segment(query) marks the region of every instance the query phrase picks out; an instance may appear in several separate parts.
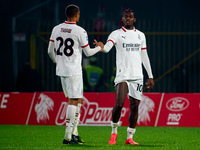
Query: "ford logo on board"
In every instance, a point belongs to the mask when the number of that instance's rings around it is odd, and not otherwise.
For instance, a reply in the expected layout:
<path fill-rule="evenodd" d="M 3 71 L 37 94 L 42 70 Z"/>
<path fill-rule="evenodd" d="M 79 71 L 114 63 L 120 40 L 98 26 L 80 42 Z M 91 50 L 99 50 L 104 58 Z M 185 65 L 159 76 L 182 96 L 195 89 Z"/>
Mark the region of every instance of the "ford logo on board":
<path fill-rule="evenodd" d="M 167 101 L 166 105 L 167 109 L 169 109 L 171 111 L 181 111 L 186 109 L 189 105 L 189 101 L 186 99 L 182 97 L 176 97 L 174 98 L 173 98 Z"/>

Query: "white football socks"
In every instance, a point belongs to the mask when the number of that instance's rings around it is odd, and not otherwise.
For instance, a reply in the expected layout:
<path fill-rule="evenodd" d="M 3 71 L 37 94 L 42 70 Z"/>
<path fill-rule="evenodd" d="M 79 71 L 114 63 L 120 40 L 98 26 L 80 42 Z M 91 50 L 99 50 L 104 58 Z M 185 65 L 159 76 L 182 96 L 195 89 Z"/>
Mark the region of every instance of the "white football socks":
<path fill-rule="evenodd" d="M 136 129 L 134 128 L 129 128 L 128 126 L 127 131 L 127 139 L 132 138 L 134 134 L 136 131 Z"/>
<path fill-rule="evenodd" d="M 115 123 L 111 121 L 112 133 L 118 134 L 117 133 L 117 129 L 119 125 L 118 121 L 117 123 Z"/>
<path fill-rule="evenodd" d="M 74 124 L 73 133 L 74 135 L 78 136 L 78 131 L 77 127 L 79 123 L 80 117 L 80 113 L 81 105 L 83 104 L 79 103 L 78 104 L 76 108 L 76 111 Z"/>
<path fill-rule="evenodd" d="M 76 111 L 76 106 L 74 105 L 68 105 L 66 115 L 66 125 L 65 138 L 64 136 L 65 139 L 70 141 L 71 140 L 72 130 L 74 126 L 75 115 Z"/>

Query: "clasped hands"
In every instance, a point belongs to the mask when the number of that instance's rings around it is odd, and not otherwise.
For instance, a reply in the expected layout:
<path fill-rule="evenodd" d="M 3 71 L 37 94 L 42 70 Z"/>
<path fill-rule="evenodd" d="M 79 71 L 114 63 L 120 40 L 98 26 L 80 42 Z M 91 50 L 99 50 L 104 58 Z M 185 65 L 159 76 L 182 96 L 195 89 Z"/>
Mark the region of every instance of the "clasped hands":
<path fill-rule="evenodd" d="M 103 51 L 104 47 L 104 44 L 101 42 L 97 42 L 95 39 L 93 44 L 95 44 L 95 47 L 100 46 L 101 48 L 101 50 L 99 52 Z"/>

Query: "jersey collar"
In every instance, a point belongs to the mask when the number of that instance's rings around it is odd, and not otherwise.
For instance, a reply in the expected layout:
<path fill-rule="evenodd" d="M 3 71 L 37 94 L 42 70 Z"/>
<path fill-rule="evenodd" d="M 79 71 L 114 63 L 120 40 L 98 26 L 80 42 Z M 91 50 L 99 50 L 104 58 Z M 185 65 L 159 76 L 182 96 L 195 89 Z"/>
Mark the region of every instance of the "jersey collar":
<path fill-rule="evenodd" d="M 122 30 L 125 32 L 127 32 L 127 29 L 122 26 Z M 136 32 L 136 29 L 135 28 L 132 30 Z"/>
<path fill-rule="evenodd" d="M 76 24 L 76 22 L 70 22 L 66 21 L 63 23 L 70 24 Z"/>

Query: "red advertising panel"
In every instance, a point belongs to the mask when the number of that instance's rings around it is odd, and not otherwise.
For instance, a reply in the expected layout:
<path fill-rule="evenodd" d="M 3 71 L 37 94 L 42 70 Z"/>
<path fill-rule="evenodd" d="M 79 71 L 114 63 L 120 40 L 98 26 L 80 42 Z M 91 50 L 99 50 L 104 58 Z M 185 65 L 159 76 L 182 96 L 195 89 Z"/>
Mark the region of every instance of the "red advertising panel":
<path fill-rule="evenodd" d="M 56 120 L 57 116 L 60 112 L 61 111 L 62 113 L 62 108 L 66 110 L 67 106 L 67 97 L 66 99 L 63 92 L 55 92 L 41 93 L 37 92 L 34 99 L 31 111 L 31 113 L 28 119 L 28 124 L 31 125 L 56 125 Z M 65 121 L 65 115 L 67 114 L 63 113 L 65 114 L 61 114 L 63 118 L 63 121 Z M 60 121 L 59 119 L 58 121 Z"/>
<path fill-rule="evenodd" d="M 66 112 L 68 104 L 68 99 L 66 98 L 65 97 L 63 93 L 37 93 L 34 100 L 31 112 L 31 114 L 28 120 L 28 124 L 31 125 L 63 125 L 65 124 L 65 120 Z M 83 99 L 82 103 L 81 112 L 80 125 L 110 125 L 112 110 L 113 107 L 115 103 L 115 94 L 113 93 L 85 93 Z M 129 109 L 127 112 L 125 107 L 122 111 L 121 119 L 126 116 L 127 118 Z"/>
<path fill-rule="evenodd" d="M 66 112 L 68 104 L 68 99 L 65 97 L 63 92 L 38 92 L 34 93 L 0 93 L 0 124 L 9 124 L 44 125 L 65 125 L 65 120 Z M 141 101 L 139 107 L 139 112 L 138 117 L 137 126 L 181 126 L 200 127 L 200 94 L 176 94 L 154 93 L 144 93 Z M 79 124 L 82 125 L 110 125 L 112 118 L 112 110 L 115 103 L 115 93 L 84 93 L 84 95 L 81 110 L 81 116 Z M 130 99 L 126 98 L 124 106 L 121 112 L 121 117 L 118 123 L 122 126 L 128 126 L 128 120 L 130 109 L 129 104 L 129 100 Z"/>
<path fill-rule="evenodd" d="M 110 125 L 112 113 L 112 109 L 115 103 L 115 94 L 107 93 L 84 93 L 83 103 L 81 111 L 81 115 L 80 124 L 85 125 Z M 124 117 L 123 115 L 122 118 Z"/>
<path fill-rule="evenodd" d="M 65 125 L 65 117 L 68 103 L 66 98 L 65 98 L 63 93 L 37 93 L 34 100 L 32 109 L 28 124 L 33 125 Z M 115 93 L 84 93 L 83 102 L 82 106 L 81 111 L 80 125 L 110 125 L 112 118 L 112 110 L 115 103 Z M 143 100 L 140 105 L 139 110 L 138 125 L 147 126 L 154 126 L 161 96 L 158 92 L 157 94 L 146 94 L 143 96 Z M 121 117 L 118 123 L 123 126 L 128 126 L 128 120 L 130 108 L 129 107 L 129 100 L 130 99 L 126 98 L 124 106 L 121 112 Z"/>
<path fill-rule="evenodd" d="M 26 124 L 27 119 L 31 105 L 31 102 L 33 98 L 34 94 L 35 93 L 0 93 L 0 124 Z"/>
<path fill-rule="evenodd" d="M 161 93 L 144 93 L 142 98 L 142 102 L 141 100 L 139 107 L 139 112 L 138 117 L 137 126 L 155 126 L 156 119 L 158 119 L 157 116 L 161 98 L 163 94 Z"/>
<path fill-rule="evenodd" d="M 186 126 L 199 127 L 200 125 L 200 94 L 165 94 L 163 99 L 162 104 L 161 110 L 159 116 L 160 114 L 159 120 L 157 126 Z"/>

